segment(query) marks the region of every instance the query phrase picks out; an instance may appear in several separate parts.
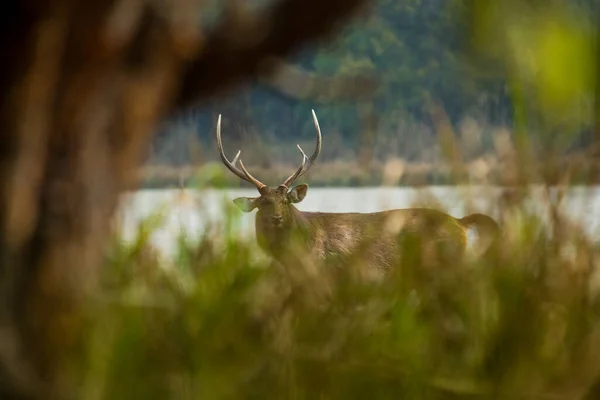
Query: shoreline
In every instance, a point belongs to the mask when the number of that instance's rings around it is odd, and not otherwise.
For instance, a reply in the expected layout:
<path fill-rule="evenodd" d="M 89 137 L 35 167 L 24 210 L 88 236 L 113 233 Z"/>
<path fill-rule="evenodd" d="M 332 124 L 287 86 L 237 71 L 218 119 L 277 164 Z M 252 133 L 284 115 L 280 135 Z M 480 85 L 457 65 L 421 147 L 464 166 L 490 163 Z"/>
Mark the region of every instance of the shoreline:
<path fill-rule="evenodd" d="M 483 177 L 471 175 L 469 170 L 464 168 L 456 175 L 446 167 L 414 168 L 407 167 L 392 176 L 383 168 L 373 168 L 369 171 L 348 168 L 346 174 L 339 173 L 340 165 L 334 170 L 326 165 L 317 170 L 309 172 L 301 181 L 307 183 L 314 188 L 333 188 L 394 187 L 409 188 L 431 186 L 451 187 L 456 186 L 491 186 L 509 188 L 519 188 L 532 185 L 561 186 L 579 186 L 592 187 L 600 184 L 600 174 L 594 174 L 594 170 L 591 166 L 578 173 L 572 173 L 568 180 L 552 174 L 544 180 L 538 176 L 517 177 L 513 170 L 503 176 L 499 169 L 491 170 Z M 196 167 L 142 167 L 130 178 L 130 183 L 140 189 L 169 189 L 203 187 L 209 188 L 232 189 L 248 188 L 252 186 L 233 176 L 220 165 L 206 164 Z M 254 168 L 258 177 L 268 185 L 275 185 L 293 172 L 292 168 L 282 169 Z"/>

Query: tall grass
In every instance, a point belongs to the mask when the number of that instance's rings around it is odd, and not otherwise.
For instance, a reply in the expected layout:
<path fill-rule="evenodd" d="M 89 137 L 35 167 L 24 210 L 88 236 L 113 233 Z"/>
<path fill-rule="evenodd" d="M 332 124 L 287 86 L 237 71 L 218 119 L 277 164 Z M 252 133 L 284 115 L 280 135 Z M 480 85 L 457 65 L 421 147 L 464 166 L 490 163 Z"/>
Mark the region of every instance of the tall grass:
<path fill-rule="evenodd" d="M 515 190 L 496 206 L 503 236 L 499 247 L 479 258 L 468 258 L 432 269 L 422 258 L 418 241 L 405 241 L 402 266 L 381 283 L 362 282 L 352 275 L 302 257 L 291 257 L 285 267 L 263 254 L 254 242 L 241 238 L 236 230 L 239 214 L 225 199 L 225 219 L 205 232 L 195 244 L 177 237 L 178 249 L 174 264 L 166 267 L 148 239 L 160 223 L 159 214 L 141 223 L 137 241 L 124 243 L 117 233 L 108 249 L 100 293 L 90 300 L 90 315 L 80 357 L 73 366 L 86 372 L 76 394 L 81 399 L 600 399 L 600 323 L 597 296 L 600 249 L 561 210 L 561 188 L 547 189 L 542 216 L 527 205 L 531 195 L 527 190 Z M 564 80 L 527 84 L 527 66 L 520 65 L 517 52 L 506 55 L 514 106 L 514 144 L 502 135 L 493 138 L 495 154 L 466 154 L 456 143 L 456 135 L 442 109 L 430 109 L 441 142 L 435 160 L 442 163 L 414 169 L 399 158 L 391 172 L 405 171 L 386 184 L 471 181 L 496 182 L 523 189 L 531 182 L 567 183 L 573 179 L 590 182 L 588 167 L 578 169 L 559 159 L 537 159 L 541 153 L 531 142 L 524 93 L 536 89 L 549 98 L 568 100 L 559 90 Z M 328 164 L 310 183 L 347 185 L 385 182 L 385 165 L 372 164 L 367 172 L 347 158 L 335 168 Z M 260 165 L 260 153 L 252 170 L 264 179 L 275 182 L 285 171 L 272 164 Z M 515 41 L 513 25 L 499 24 L 508 50 L 530 45 L 530 41 Z M 547 69 L 562 65 L 566 58 L 543 52 L 537 63 Z M 201 184 L 227 184 L 232 177 L 209 173 L 196 180 Z M 542 100 L 539 115 L 551 121 L 563 114 Z M 159 181 L 179 180 L 181 171 L 159 171 Z M 506 21 L 519 22 L 525 32 L 531 26 L 510 14 Z M 489 164 L 479 176 L 471 176 L 480 164 Z M 561 135 L 566 150 L 573 135 Z M 482 7 L 484 12 L 498 12 L 498 7 Z M 497 50 L 496 41 L 484 48 Z M 206 164 L 206 170 L 213 172 L 215 165 Z M 381 148 L 395 147 L 383 142 Z"/>
<path fill-rule="evenodd" d="M 148 239 L 162 221 L 159 213 L 141 223 L 136 241 L 123 242 L 117 233 L 108 249 L 100 293 L 90 301 L 90 316 L 80 358 L 73 366 L 86 371 L 76 395 L 80 399 L 537 399 L 581 399 L 600 374 L 600 331 L 591 276 L 600 250 L 561 214 L 553 197 L 546 204 L 552 217 L 546 221 L 520 207 L 519 200 L 501 206 L 504 241 L 496 253 L 433 270 L 424 266 L 415 243 L 406 245 L 403 268 L 381 284 L 366 283 L 336 275 L 324 266 L 299 261 L 294 268 L 284 268 L 260 252 L 255 242 L 241 239 L 235 229 L 238 213 L 226 202 L 225 222 L 192 245 L 180 237 L 174 265 L 166 269 Z M 567 244 L 576 251 L 565 253 Z"/>

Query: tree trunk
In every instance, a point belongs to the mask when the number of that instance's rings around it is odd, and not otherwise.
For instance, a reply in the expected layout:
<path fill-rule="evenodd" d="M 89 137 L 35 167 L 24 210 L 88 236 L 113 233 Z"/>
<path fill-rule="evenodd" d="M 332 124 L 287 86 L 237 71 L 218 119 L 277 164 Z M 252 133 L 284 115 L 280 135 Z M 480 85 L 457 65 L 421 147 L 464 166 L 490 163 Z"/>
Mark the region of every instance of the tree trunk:
<path fill-rule="evenodd" d="M 215 30 L 205 38 L 197 25 L 200 1 L 159 2 L 142 0 L 50 1 L 9 1 L 2 15 L 0 46 L 3 56 L 0 77 L 0 188 L 0 256 L 1 292 L 0 324 L 0 399 L 44 398 L 51 399 L 72 395 L 76 376 L 69 363 L 80 342 L 85 296 L 92 292 L 111 218 L 120 192 L 127 188 L 155 127 L 165 115 L 228 90 L 248 78 L 267 72 L 262 69 L 269 57 L 284 57 L 305 43 L 330 34 L 337 23 L 346 19 L 366 0 L 301 0 L 281 0 L 259 15 L 247 14 L 232 6 Z"/>

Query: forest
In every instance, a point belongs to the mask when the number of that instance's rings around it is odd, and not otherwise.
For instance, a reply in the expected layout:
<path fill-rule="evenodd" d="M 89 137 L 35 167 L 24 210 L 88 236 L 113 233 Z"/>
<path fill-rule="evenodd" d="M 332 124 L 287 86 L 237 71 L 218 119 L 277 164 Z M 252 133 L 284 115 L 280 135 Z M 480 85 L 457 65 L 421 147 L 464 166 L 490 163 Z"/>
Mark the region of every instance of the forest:
<path fill-rule="evenodd" d="M 312 146 L 314 131 L 310 110 L 315 108 L 324 136 L 324 150 L 320 161 L 328 166 L 326 174 L 320 173 L 310 178 L 317 185 L 385 184 L 385 163 L 403 164 L 406 178 L 399 184 L 438 183 L 457 183 L 446 172 L 438 125 L 432 114 L 432 106 L 441 110 L 465 159 L 477 166 L 488 165 L 481 173 L 470 174 L 464 180 L 499 183 L 493 172 L 500 165 L 507 146 L 511 148 L 515 133 L 515 96 L 518 85 L 528 119 L 520 122 L 533 147 L 542 150 L 552 148 L 564 155 L 583 151 L 594 141 L 593 96 L 588 64 L 580 55 L 593 45 L 594 23 L 598 0 L 525 2 L 546 27 L 536 49 L 523 48 L 512 51 L 537 51 L 537 56 L 552 58 L 553 71 L 534 71 L 521 61 L 532 55 L 518 56 L 518 65 L 501 62 L 506 53 L 496 32 L 483 32 L 468 16 L 477 8 L 471 0 L 385 0 L 376 3 L 332 42 L 308 46 L 285 62 L 289 74 L 278 81 L 256 79 L 235 93 L 212 100 L 209 104 L 191 108 L 164 123 L 158 130 L 146 162 L 146 172 L 155 179 L 145 179 L 148 186 L 178 183 L 182 175 L 193 174 L 194 167 L 218 160 L 214 138 L 216 117 L 222 113 L 225 147 L 231 153 L 244 148 L 245 162 L 269 177 L 275 164 L 281 176 L 296 167 L 288 161 L 299 159 L 295 147 L 296 142 Z M 542 80 L 564 72 L 579 79 L 580 85 L 571 85 L 571 93 L 562 92 L 560 87 L 554 88 L 556 93 L 538 93 L 531 78 Z M 539 96 L 548 99 L 555 95 L 562 98 L 555 120 L 548 122 L 546 105 Z M 336 86 L 335 79 L 345 81 Z"/>

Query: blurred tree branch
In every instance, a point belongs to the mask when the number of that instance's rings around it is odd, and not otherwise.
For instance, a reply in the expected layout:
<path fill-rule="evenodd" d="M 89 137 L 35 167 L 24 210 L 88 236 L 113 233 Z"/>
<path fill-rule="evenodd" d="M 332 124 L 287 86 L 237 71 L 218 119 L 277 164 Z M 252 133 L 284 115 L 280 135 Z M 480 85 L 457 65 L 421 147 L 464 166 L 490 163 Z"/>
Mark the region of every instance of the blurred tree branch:
<path fill-rule="evenodd" d="M 260 15 L 251 15 L 240 10 L 240 7 L 231 7 L 224 20 L 207 41 L 199 57 L 185 66 L 180 91 L 174 103 L 176 109 L 189 105 L 199 98 L 208 98 L 225 90 L 243 78 L 251 75 L 260 77 L 272 74 L 281 65 L 277 58 L 289 54 L 305 43 L 317 40 L 321 37 L 331 34 L 338 25 L 353 14 L 368 1 L 364 0 L 335 0 L 317 5 L 316 1 L 287 0 L 278 2 L 270 9 Z"/>
<path fill-rule="evenodd" d="M 1 195 L 0 200 L 0 273 L 2 277 L 0 320 L 0 395 L 1 399 L 60 398 L 68 396 L 79 372 L 67 368 L 69 356 L 77 350 L 83 327 L 83 297 L 93 289 L 110 220 L 120 192 L 128 187 L 156 123 L 169 113 L 216 96 L 253 77 L 270 75 L 277 68 L 270 60 L 290 54 L 303 45 L 333 34 L 336 27 L 354 14 L 367 0 L 334 0 L 327 2 L 312 0 L 281 0 L 259 15 L 243 11 L 240 5 L 232 3 L 217 28 L 205 37 L 197 23 L 202 1 L 186 0 L 167 2 L 139 0 L 71 1 L 12 1 L 5 6 L 1 19 L 0 49 L 6 58 L 1 65 L 0 152 Z"/>
<path fill-rule="evenodd" d="M 358 100 L 372 99 L 378 84 L 376 77 L 366 75 L 350 76 L 339 76 L 331 77 L 318 75 L 302 69 L 293 65 L 287 64 L 279 60 L 272 62 L 277 65 L 275 74 L 265 77 L 260 77 L 259 80 L 264 84 L 276 90 L 285 95 L 298 99 L 310 99 L 316 101 L 325 103 L 335 100 L 343 100 L 347 99 Z"/>

